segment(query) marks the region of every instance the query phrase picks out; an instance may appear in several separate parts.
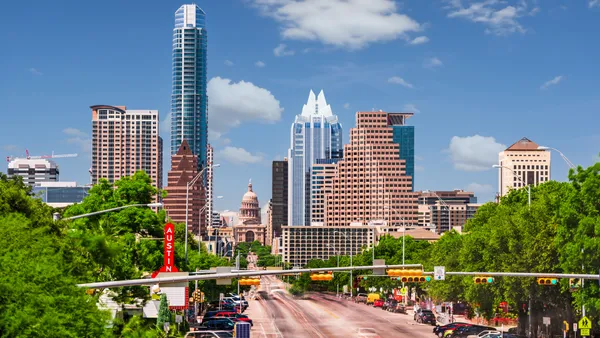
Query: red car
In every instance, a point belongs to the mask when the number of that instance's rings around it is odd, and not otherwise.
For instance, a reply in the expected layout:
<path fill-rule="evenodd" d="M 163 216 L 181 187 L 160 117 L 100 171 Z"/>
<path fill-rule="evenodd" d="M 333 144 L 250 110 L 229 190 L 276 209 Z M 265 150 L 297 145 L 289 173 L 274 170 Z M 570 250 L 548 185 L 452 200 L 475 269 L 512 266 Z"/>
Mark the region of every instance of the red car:
<path fill-rule="evenodd" d="M 384 303 L 384 300 L 382 299 L 378 299 L 374 301 L 373 306 L 376 307 L 382 308 Z"/>
<path fill-rule="evenodd" d="M 247 315 L 240 314 L 235 312 L 219 312 L 212 317 L 215 318 L 228 318 L 235 322 L 236 321 L 241 321 L 250 323 L 252 327 L 254 322 L 250 319 L 249 319 Z"/>

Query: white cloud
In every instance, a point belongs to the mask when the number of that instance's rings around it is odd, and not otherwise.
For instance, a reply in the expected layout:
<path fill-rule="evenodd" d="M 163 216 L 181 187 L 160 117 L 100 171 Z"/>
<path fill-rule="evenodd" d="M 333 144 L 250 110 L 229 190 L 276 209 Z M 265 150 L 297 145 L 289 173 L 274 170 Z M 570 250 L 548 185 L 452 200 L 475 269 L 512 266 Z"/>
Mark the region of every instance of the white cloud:
<path fill-rule="evenodd" d="M 257 121 L 265 123 L 273 123 L 279 121 L 282 113 L 284 109 L 280 106 L 280 102 L 275 98 L 271 92 L 266 89 L 257 86 L 250 82 L 242 81 L 236 83 L 227 78 L 215 77 L 210 80 L 208 84 L 209 110 L 209 136 L 212 132 L 213 137 L 219 137 L 231 129 L 237 127 L 242 123 L 248 121 Z"/>
<path fill-rule="evenodd" d="M 63 133 L 68 136 L 67 143 L 74 144 L 80 147 L 82 152 L 91 152 L 91 139 L 88 134 L 78 129 L 69 127 L 64 129 L 63 128 Z"/>
<path fill-rule="evenodd" d="M 506 35 L 514 33 L 524 33 L 526 30 L 518 20 L 527 15 L 534 15 L 538 10 L 536 6 L 531 10 L 528 9 L 528 0 L 486 0 L 480 1 L 466 0 L 446 0 L 449 4 L 446 8 L 450 10 L 448 17 L 453 18 L 462 18 L 473 22 L 482 24 L 486 26 L 486 33 L 498 35 Z M 467 5 L 463 6 L 464 1 Z"/>
<path fill-rule="evenodd" d="M 589 0 L 589 4 L 588 2 L 589 8 L 598 7 L 596 6 L 600 7 L 600 0 Z"/>
<path fill-rule="evenodd" d="M 398 12 L 398 6 L 394 0 L 252 0 L 253 3 L 261 9 L 263 14 L 273 18 L 281 24 L 281 34 L 284 39 L 318 41 L 327 45 L 352 49 L 360 49 L 371 43 L 394 40 L 398 38 L 408 39 L 407 33 L 420 31 L 422 28 L 420 24 L 408 16 Z"/>
<path fill-rule="evenodd" d="M 443 66 L 443 62 L 438 58 L 437 57 L 433 57 L 425 60 L 423 66 L 426 68 L 432 69 L 434 68 Z"/>
<path fill-rule="evenodd" d="M 467 191 L 476 193 L 477 194 L 484 194 L 489 193 L 494 191 L 494 189 L 491 185 L 487 184 L 481 184 L 473 182 L 469 184 L 466 188 Z"/>
<path fill-rule="evenodd" d="M 44 74 L 35 68 L 30 68 L 29 71 L 31 74 L 40 76 Z"/>
<path fill-rule="evenodd" d="M 342 106 L 346 109 L 349 109 L 350 108 L 350 104 L 348 103 L 346 103 Z"/>
<path fill-rule="evenodd" d="M 413 45 L 417 45 L 426 43 L 430 41 L 430 39 L 426 36 L 419 36 L 410 41 L 410 44 Z"/>
<path fill-rule="evenodd" d="M 6 151 L 15 151 L 18 147 L 15 145 L 5 145 L 1 147 L 3 148 L 2 149 Z"/>
<path fill-rule="evenodd" d="M 466 171 L 482 171 L 490 169 L 498 162 L 498 153 L 506 149 L 506 146 L 497 142 L 494 137 L 488 137 L 477 135 L 464 137 L 455 136 L 451 139 L 448 151 L 456 169 Z"/>
<path fill-rule="evenodd" d="M 402 78 L 397 76 L 393 76 L 388 79 L 388 82 L 394 84 L 399 84 L 405 87 L 409 88 L 413 88 L 414 86 L 410 83 L 409 83 Z"/>
<path fill-rule="evenodd" d="M 217 152 L 216 156 L 223 160 L 236 164 L 249 164 L 258 163 L 263 160 L 263 156 L 259 155 L 254 155 L 242 148 L 234 147 L 230 146 L 226 146 L 225 148 Z"/>
<path fill-rule="evenodd" d="M 278 57 L 283 56 L 291 56 L 295 54 L 295 52 L 296 51 L 287 49 L 287 45 L 285 44 L 279 44 L 273 51 L 274 55 Z"/>
<path fill-rule="evenodd" d="M 262 61 L 257 61 L 256 63 L 255 61 L 255 66 L 259 68 L 262 68 L 266 66 L 266 64 Z"/>
<path fill-rule="evenodd" d="M 556 76 L 556 77 L 550 80 L 545 82 L 540 88 L 540 89 L 544 89 L 543 90 L 548 88 L 551 86 L 559 84 L 563 79 L 564 81 L 564 76 L 560 75 L 561 76 Z"/>
<path fill-rule="evenodd" d="M 414 104 L 408 103 L 410 104 L 405 104 L 403 107 L 403 111 L 407 112 L 420 113 L 420 111 Z"/>
<path fill-rule="evenodd" d="M 229 60 L 225 60 L 224 63 L 226 66 L 234 66 L 234 63 L 233 62 Z"/>

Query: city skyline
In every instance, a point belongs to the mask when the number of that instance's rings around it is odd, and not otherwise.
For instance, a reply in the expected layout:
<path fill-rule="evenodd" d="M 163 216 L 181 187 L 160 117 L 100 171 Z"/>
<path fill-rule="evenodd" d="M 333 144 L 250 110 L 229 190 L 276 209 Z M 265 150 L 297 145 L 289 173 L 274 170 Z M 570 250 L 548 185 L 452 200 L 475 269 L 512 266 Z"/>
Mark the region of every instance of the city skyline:
<path fill-rule="evenodd" d="M 198 2 L 210 19 L 209 80 L 209 121 L 216 162 L 223 165 L 215 171 L 215 195 L 225 196 L 215 203 L 215 210 L 237 209 L 238 197 L 250 177 L 264 206 L 271 195 L 270 168 L 272 159 L 285 157 L 290 126 L 310 87 L 324 88 L 342 124 L 350 127 L 356 110 L 415 111 L 411 123 L 415 128 L 415 190 L 449 190 L 457 188 L 476 192 L 480 202 L 492 200 L 497 190 L 497 170 L 490 167 L 498 161 L 498 152 L 525 136 L 538 144 L 558 148 L 575 164 L 588 165 L 596 161 L 598 149 L 580 144 L 598 144 L 600 138 L 592 123 L 600 106 L 594 92 L 599 46 L 574 43 L 568 31 L 587 26 L 581 39 L 590 38 L 599 27 L 600 9 L 583 1 L 566 5 L 561 0 L 542 3 L 509 1 L 516 13 L 500 23 L 478 20 L 503 9 L 501 5 L 488 3 L 479 12 L 471 11 L 470 17 L 450 5 L 429 6 L 410 3 L 383 12 L 349 3 L 349 10 L 362 10 L 361 22 L 388 17 L 392 31 L 381 32 L 370 26 L 356 36 L 330 28 L 341 21 L 325 8 L 317 14 L 325 26 L 307 27 L 294 16 L 276 18 L 276 12 L 285 8 L 287 1 L 256 7 L 260 1 Z M 90 144 L 89 106 L 105 102 L 161 111 L 161 137 L 169 141 L 169 125 L 173 14 L 181 4 L 158 4 L 143 16 L 138 15 L 140 1 L 123 4 L 110 0 L 94 8 L 85 18 L 78 17 L 74 8 L 58 8 L 40 2 L 27 11 L 31 24 L 21 29 L 18 37 L 9 33 L 0 37 L 0 43 L 11 47 L 1 59 L 4 80 L 0 92 L 5 104 L 1 112 L 7 129 L 0 137 L 0 156 L 23 156 L 26 148 L 34 154 L 80 152 L 78 159 L 57 160 L 63 181 L 88 182 L 91 159 Z M 57 38 L 79 24 L 90 27 L 75 46 Z M 6 25 L 17 26 L 25 14 L 9 3 L 1 18 Z M 552 179 L 565 181 L 568 166 L 556 156 L 552 164 Z M 98 46 L 110 45 L 119 53 L 110 56 Z M 394 28 L 403 14 L 411 25 Z M 170 162 L 165 141 L 165 172 Z M 118 25 L 98 20 L 110 16 Z M 234 25 L 225 21 L 232 16 L 238 19 Z M 378 0 L 372 2 L 390 5 L 392 1 Z M 349 23 L 348 33 L 353 33 L 356 26 Z M 232 29 L 252 25 L 253 30 Z M 69 24 L 52 25 L 55 19 Z M 36 124 L 25 123 L 25 115 Z M 567 110 L 573 118 L 562 117 Z M 333 8 L 342 1 L 331 1 Z"/>

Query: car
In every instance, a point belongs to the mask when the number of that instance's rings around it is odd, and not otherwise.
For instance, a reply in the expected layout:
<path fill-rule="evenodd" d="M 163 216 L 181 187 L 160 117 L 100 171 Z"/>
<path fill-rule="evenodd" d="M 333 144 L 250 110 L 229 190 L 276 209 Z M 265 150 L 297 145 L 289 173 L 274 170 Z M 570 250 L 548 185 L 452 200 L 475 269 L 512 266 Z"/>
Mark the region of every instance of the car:
<path fill-rule="evenodd" d="M 234 312 L 221 312 L 214 314 L 211 318 L 228 318 L 234 321 L 234 322 L 238 321 L 247 322 L 251 324 L 252 327 L 253 325 L 253 321 L 246 315 L 241 314 Z"/>
<path fill-rule="evenodd" d="M 455 328 L 465 326 L 471 326 L 472 324 L 465 323 L 459 322 L 453 322 L 455 323 L 451 323 L 444 325 L 440 326 L 438 325 L 433 328 L 433 333 L 437 335 L 439 338 L 443 337 L 446 331 L 453 331 Z"/>
<path fill-rule="evenodd" d="M 235 322 L 228 318 L 210 318 L 208 319 L 204 319 L 201 324 L 199 330 L 204 331 L 218 330 L 229 331 L 233 331 L 235 327 Z"/>
<path fill-rule="evenodd" d="M 501 335 L 501 332 L 500 332 L 496 330 L 485 330 L 478 333 L 479 334 L 471 335 L 467 336 L 467 338 L 478 338 L 485 337 L 489 335 Z"/>
<path fill-rule="evenodd" d="M 487 330 L 494 331 L 496 330 L 494 329 L 496 328 L 477 325 L 473 325 L 469 326 L 464 326 L 455 328 L 455 329 L 449 337 L 454 338 L 466 338 L 470 336 L 471 335 L 477 335 L 482 332 Z"/>
<path fill-rule="evenodd" d="M 431 310 L 426 310 L 424 309 L 419 311 L 419 312 L 415 314 L 417 323 L 436 325 L 437 321 L 435 316 Z"/>
<path fill-rule="evenodd" d="M 405 306 L 405 305 L 400 302 L 397 302 L 395 306 L 395 307 L 392 308 L 390 312 L 406 314 L 407 312 Z"/>
<path fill-rule="evenodd" d="M 233 332 L 229 331 L 189 331 L 191 332 L 187 332 L 184 338 L 233 338 Z"/>
<path fill-rule="evenodd" d="M 363 293 L 360 293 L 356 295 L 355 300 L 354 298 L 355 303 L 366 303 L 367 299 L 367 294 Z"/>
<path fill-rule="evenodd" d="M 373 307 L 379 307 L 381 308 L 383 306 L 384 302 L 382 299 L 377 299 L 373 301 Z"/>

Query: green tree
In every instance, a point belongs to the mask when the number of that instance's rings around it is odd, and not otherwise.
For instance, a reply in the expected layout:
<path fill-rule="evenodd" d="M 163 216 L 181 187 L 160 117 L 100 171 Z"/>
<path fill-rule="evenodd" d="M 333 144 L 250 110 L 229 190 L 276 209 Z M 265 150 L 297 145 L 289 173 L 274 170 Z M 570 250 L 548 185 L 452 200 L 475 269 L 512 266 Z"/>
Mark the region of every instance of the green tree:
<path fill-rule="evenodd" d="M 161 294 L 160 298 L 160 302 L 158 315 L 157 320 L 157 325 L 159 328 L 163 328 L 165 323 L 169 322 L 170 324 L 171 322 L 171 311 L 169 310 L 167 297 L 166 294 Z"/>

